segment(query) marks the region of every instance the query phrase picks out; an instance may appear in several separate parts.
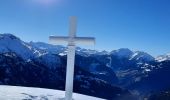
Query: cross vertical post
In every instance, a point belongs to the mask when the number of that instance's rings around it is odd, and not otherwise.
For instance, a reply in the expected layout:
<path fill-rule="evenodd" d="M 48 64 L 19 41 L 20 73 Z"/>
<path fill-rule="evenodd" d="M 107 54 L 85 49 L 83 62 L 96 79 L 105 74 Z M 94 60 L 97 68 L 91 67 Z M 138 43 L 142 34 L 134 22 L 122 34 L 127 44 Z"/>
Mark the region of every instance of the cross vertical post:
<path fill-rule="evenodd" d="M 93 44 L 94 46 L 95 42 L 95 38 L 91 37 L 76 37 L 76 17 L 72 16 L 70 19 L 70 20 L 69 36 L 68 37 L 64 36 L 50 36 L 49 39 L 50 39 L 50 43 L 58 45 L 58 44 L 63 43 L 68 43 L 67 61 L 66 76 L 65 95 L 65 100 L 72 100 L 73 91 L 73 87 L 74 73 L 75 58 L 76 44 L 85 44 L 89 45 Z"/>
<path fill-rule="evenodd" d="M 65 90 L 66 88 L 65 95 L 65 100 L 70 100 L 72 99 L 73 85 L 74 75 L 74 71 L 75 55 L 75 43 L 74 39 L 76 35 L 76 17 L 71 17 L 70 20 L 70 25 L 69 34 L 68 49 L 67 58 L 67 62 L 66 77 L 66 83 Z"/>

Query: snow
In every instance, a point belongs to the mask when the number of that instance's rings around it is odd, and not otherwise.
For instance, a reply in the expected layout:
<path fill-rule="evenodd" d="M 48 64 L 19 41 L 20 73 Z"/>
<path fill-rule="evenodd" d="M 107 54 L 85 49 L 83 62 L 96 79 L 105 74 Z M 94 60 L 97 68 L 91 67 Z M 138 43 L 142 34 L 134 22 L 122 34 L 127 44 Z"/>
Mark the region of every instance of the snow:
<path fill-rule="evenodd" d="M 57 90 L 47 89 L 37 88 L 27 87 L 11 86 L 0 85 L 0 100 L 64 100 L 65 92 L 63 91 Z M 94 97 L 84 95 L 75 93 L 73 95 L 73 100 L 105 100 L 103 99 L 102 99 Z"/>
<path fill-rule="evenodd" d="M 120 58 L 129 58 L 129 60 L 135 60 L 141 62 L 144 60 L 145 61 L 154 61 L 155 59 L 155 58 L 148 54 L 148 53 L 140 51 L 132 51 L 126 48 L 120 48 L 122 49 L 114 50 L 111 52 L 109 53 L 112 55 L 118 56 Z"/>
<path fill-rule="evenodd" d="M 65 56 L 67 54 L 65 53 L 59 53 L 60 56 Z"/>
<path fill-rule="evenodd" d="M 152 71 L 149 69 L 145 69 L 146 72 Z"/>
<path fill-rule="evenodd" d="M 31 42 L 29 43 L 32 47 L 46 51 L 49 53 L 58 53 L 56 54 L 60 53 L 64 53 L 67 49 L 68 48 L 58 45 L 53 45 L 41 42 Z"/>
<path fill-rule="evenodd" d="M 50 65 L 52 65 L 52 68 L 56 66 L 55 65 L 60 63 L 60 59 L 58 59 L 57 55 L 62 56 L 68 55 L 67 54 L 67 48 L 63 46 L 57 45 L 52 45 L 47 43 L 39 42 L 30 42 L 28 43 L 23 41 L 17 37 L 11 34 L 0 34 L 0 53 L 14 52 L 16 55 L 21 57 L 25 60 L 28 61 L 31 59 L 38 58 L 42 58 L 45 62 L 45 64 Z M 76 50 L 76 54 L 86 57 L 91 56 L 97 57 L 99 55 L 105 55 L 110 56 L 115 55 L 113 56 L 118 56 L 118 58 L 128 58 L 128 59 L 133 61 L 137 61 L 138 65 L 140 63 L 142 64 L 147 61 L 148 62 L 153 61 L 162 62 L 168 60 L 170 60 L 170 53 L 168 54 L 162 55 L 155 58 L 148 54 L 149 53 L 138 51 L 132 51 L 126 48 L 122 48 L 117 50 L 114 50 L 110 52 L 104 51 L 99 51 L 87 49 L 82 49 L 84 48 L 77 47 Z M 106 66 L 110 67 L 111 62 L 110 62 L 106 64 Z M 12 56 L 7 54 L 6 54 L 6 56 Z"/>
<path fill-rule="evenodd" d="M 154 61 L 155 59 L 155 58 L 148 54 L 149 53 L 139 51 L 135 51 L 131 57 L 130 60 L 135 60 L 133 59 L 141 61 L 140 60 L 150 61 Z"/>
<path fill-rule="evenodd" d="M 34 54 L 38 52 L 32 53 L 36 50 L 33 48 L 27 43 L 21 40 L 17 37 L 13 36 L 15 35 L 9 34 L 0 34 L 0 52 L 3 53 L 10 52 L 14 52 L 18 55 L 22 57 L 24 59 L 28 59 L 33 57 L 37 55 L 38 54 Z"/>
<path fill-rule="evenodd" d="M 157 57 L 156 60 L 156 61 L 161 62 L 168 60 L 170 60 L 170 53 L 163 55 Z"/>
<path fill-rule="evenodd" d="M 131 56 L 130 60 L 137 56 L 139 54 L 137 52 L 135 53 Z"/>
<path fill-rule="evenodd" d="M 0 52 L 3 53 L 10 52 L 14 52 L 18 55 L 25 59 L 25 60 L 37 57 L 40 57 L 45 55 L 49 53 L 52 54 L 59 54 L 61 56 L 65 56 L 67 53 L 67 48 L 63 46 L 57 45 L 52 45 L 47 43 L 39 42 L 30 42 L 28 43 L 21 40 L 17 37 L 11 34 L 0 34 Z M 148 61 L 150 61 L 154 60 L 154 58 L 148 54 L 144 52 L 140 52 L 136 51 L 136 52 L 130 50 L 126 48 L 122 48 L 117 50 L 114 50 L 111 52 L 110 53 L 106 51 L 99 51 L 87 49 L 83 49 L 79 47 L 76 48 L 76 53 L 82 56 L 87 57 L 85 56 L 100 55 L 114 55 L 120 57 L 118 58 L 123 58 L 125 57 L 130 59 L 128 60 L 137 60 L 144 59 Z"/>

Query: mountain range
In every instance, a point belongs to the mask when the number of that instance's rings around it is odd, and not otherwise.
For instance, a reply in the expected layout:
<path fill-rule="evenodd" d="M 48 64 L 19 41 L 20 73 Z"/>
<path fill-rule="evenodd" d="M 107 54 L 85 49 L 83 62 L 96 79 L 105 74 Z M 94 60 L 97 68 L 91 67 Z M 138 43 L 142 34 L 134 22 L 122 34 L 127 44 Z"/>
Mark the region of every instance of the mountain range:
<path fill-rule="evenodd" d="M 166 90 L 170 88 L 170 82 L 169 78 L 170 72 L 170 54 L 165 55 L 161 55 L 157 57 L 154 57 L 147 53 L 142 51 L 132 51 L 127 48 L 123 48 L 109 52 L 105 51 L 101 51 L 79 48 L 81 47 L 77 47 L 76 50 L 75 73 L 74 78 L 74 92 L 80 93 L 84 94 L 98 97 L 110 100 L 128 100 L 123 98 L 129 98 L 129 100 L 136 100 L 145 97 L 149 98 L 150 94 L 154 93 L 158 93 L 163 90 Z M 27 86 L 47 88 L 64 90 L 65 82 L 66 59 L 67 55 L 67 47 L 40 42 L 24 42 L 19 38 L 11 34 L 0 34 L 0 84 L 5 85 L 10 85 Z"/>

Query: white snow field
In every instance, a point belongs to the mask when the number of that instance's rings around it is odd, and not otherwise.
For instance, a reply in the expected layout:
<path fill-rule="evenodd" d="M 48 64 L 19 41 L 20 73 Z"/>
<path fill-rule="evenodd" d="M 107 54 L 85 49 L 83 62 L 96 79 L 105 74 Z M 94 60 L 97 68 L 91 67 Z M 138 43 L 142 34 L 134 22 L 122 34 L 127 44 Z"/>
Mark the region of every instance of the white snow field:
<path fill-rule="evenodd" d="M 0 100 L 64 100 L 65 92 L 63 91 L 58 90 L 46 89 L 38 88 L 26 87 L 12 86 L 0 85 Z M 75 93 L 73 95 L 73 100 L 105 100 L 103 99 L 102 99 L 94 97 L 84 95 Z"/>

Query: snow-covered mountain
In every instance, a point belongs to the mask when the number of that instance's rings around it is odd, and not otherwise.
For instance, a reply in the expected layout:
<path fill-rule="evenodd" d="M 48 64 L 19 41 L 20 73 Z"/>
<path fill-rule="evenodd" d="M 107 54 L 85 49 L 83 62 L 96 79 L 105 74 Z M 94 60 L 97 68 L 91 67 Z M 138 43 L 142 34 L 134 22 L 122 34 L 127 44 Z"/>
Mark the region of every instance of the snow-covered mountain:
<path fill-rule="evenodd" d="M 47 51 L 49 53 L 58 54 L 62 56 L 63 56 L 67 54 L 67 47 L 66 47 L 59 45 L 53 45 L 41 42 L 32 42 L 28 43 L 33 47 L 41 50 Z M 95 54 L 100 55 L 105 55 L 109 53 L 110 52 L 104 51 L 98 51 L 89 49 L 79 48 L 81 47 L 76 47 L 76 53 L 79 55 L 84 56 L 97 55 Z"/>
<path fill-rule="evenodd" d="M 24 59 L 28 59 L 33 58 L 39 56 L 40 56 L 44 53 L 42 52 L 41 52 L 37 49 L 33 48 L 30 44 L 25 42 L 21 40 L 17 37 L 11 34 L 0 34 L 0 53 L 13 52 L 14 52 L 20 56 Z"/>
<path fill-rule="evenodd" d="M 141 51 L 133 51 L 126 48 L 123 48 L 109 52 L 107 51 L 101 51 L 79 48 L 78 46 L 76 49 L 75 72 L 75 79 L 74 77 L 75 85 L 75 91 L 79 93 L 96 96 L 107 99 L 111 99 L 119 97 L 123 97 L 126 93 L 126 96 L 131 96 L 131 92 L 126 89 L 138 91 L 142 91 L 140 87 L 145 86 L 150 86 L 151 81 L 147 81 L 158 75 L 160 80 L 162 76 L 163 77 L 168 76 L 169 71 L 170 59 L 170 54 L 169 54 L 155 58 L 145 52 Z M 28 43 L 23 41 L 17 37 L 11 34 L 0 34 L 0 84 L 12 85 L 31 86 L 37 87 L 58 89 L 63 90 L 64 88 L 65 80 L 66 60 L 67 48 L 63 46 L 58 46 L 45 43 L 41 42 L 30 42 Z M 162 86 L 157 81 L 153 81 L 158 83 L 156 83 L 155 88 L 158 89 L 156 86 L 159 86 L 160 90 Z M 164 83 L 165 87 L 170 86 Z M 167 84 L 169 81 L 164 80 Z M 159 73 L 165 73 L 160 75 Z M 154 88 L 149 88 L 151 90 Z"/>
<path fill-rule="evenodd" d="M 119 58 L 126 58 L 130 60 L 141 61 L 147 61 L 145 62 L 149 61 L 147 62 L 152 61 L 156 60 L 155 59 L 155 58 L 148 54 L 148 53 L 140 51 L 132 51 L 127 48 L 120 48 L 122 49 L 114 50 L 111 52 L 110 53 L 111 55 L 116 56 Z"/>
<path fill-rule="evenodd" d="M 130 60 L 135 60 L 139 62 L 148 62 L 156 60 L 155 59 L 155 58 L 148 54 L 149 53 L 139 51 L 135 51 L 131 57 Z"/>
<path fill-rule="evenodd" d="M 67 51 L 67 48 L 63 46 L 57 45 L 53 45 L 41 42 L 31 42 L 27 43 L 23 41 L 17 37 L 11 34 L 0 34 L 0 53 L 10 52 L 14 52 L 19 55 L 25 59 L 33 58 L 34 57 L 38 57 L 43 55 L 49 53 L 53 54 L 66 55 Z M 126 48 L 122 48 L 117 50 L 114 50 L 110 52 L 104 51 L 99 51 L 87 49 L 85 49 L 77 47 L 76 52 L 77 50 L 77 54 L 84 56 L 99 55 L 109 55 L 116 56 L 120 58 L 128 58 L 129 60 L 144 61 L 142 60 L 148 61 L 152 61 L 156 59 L 157 61 L 161 61 L 170 60 L 170 54 L 164 55 L 159 56 L 155 58 L 148 54 L 149 53 L 138 51 L 132 51 Z"/>
<path fill-rule="evenodd" d="M 111 51 L 110 54 L 116 56 L 118 56 L 120 58 L 129 58 L 133 55 L 133 51 L 130 50 L 126 48 L 122 48 L 120 49 Z"/>
<path fill-rule="evenodd" d="M 158 62 L 167 61 L 165 60 L 170 60 L 170 53 L 156 57 L 156 59 Z"/>
<path fill-rule="evenodd" d="M 30 45 L 35 48 L 38 49 L 45 51 L 49 53 L 57 54 L 61 53 L 65 53 L 67 49 L 66 47 L 58 45 L 53 45 L 41 42 L 31 42 L 33 41 L 29 42 Z"/>

